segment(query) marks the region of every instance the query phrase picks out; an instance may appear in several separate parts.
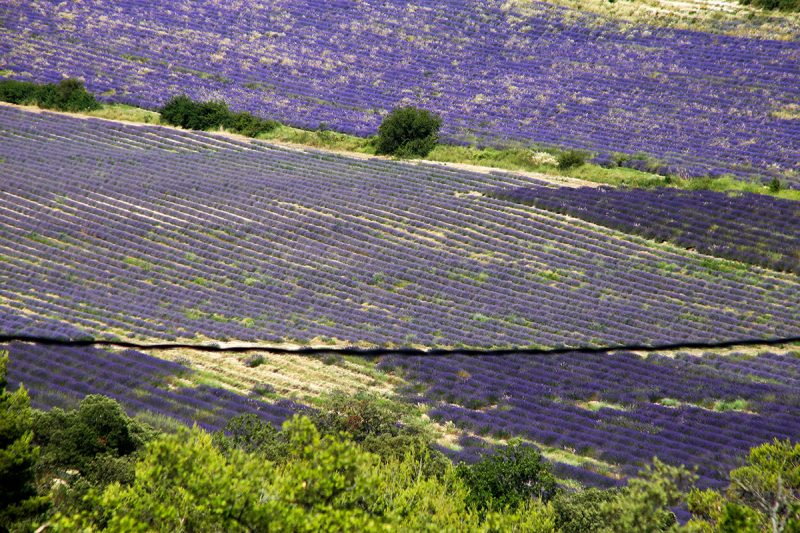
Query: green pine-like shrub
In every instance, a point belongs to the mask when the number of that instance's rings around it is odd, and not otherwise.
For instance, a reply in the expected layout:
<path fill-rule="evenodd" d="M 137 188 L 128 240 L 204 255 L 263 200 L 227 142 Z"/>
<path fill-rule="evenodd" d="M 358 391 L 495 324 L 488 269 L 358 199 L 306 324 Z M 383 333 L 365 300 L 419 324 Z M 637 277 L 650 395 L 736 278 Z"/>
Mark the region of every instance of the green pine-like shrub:
<path fill-rule="evenodd" d="M 394 109 L 382 122 L 379 127 L 376 143 L 376 154 L 393 155 L 400 158 L 425 157 L 431 152 L 438 142 L 438 133 L 442 123 L 441 118 L 437 115 L 426 110 L 409 106 Z"/>

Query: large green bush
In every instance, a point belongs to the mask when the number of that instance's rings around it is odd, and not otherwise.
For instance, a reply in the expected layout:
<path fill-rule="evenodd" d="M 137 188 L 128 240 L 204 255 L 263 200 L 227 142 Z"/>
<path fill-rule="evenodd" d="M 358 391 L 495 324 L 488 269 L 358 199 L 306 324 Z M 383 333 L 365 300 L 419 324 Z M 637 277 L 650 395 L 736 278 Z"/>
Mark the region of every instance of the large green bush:
<path fill-rule="evenodd" d="M 460 464 L 457 471 L 469 489 L 468 505 L 480 510 L 491 509 L 515 508 L 532 499 L 538 499 L 547 502 L 556 495 L 557 484 L 550 465 L 541 455 L 536 448 L 527 445 L 513 444 L 501 449 L 472 465 Z"/>
<path fill-rule="evenodd" d="M 179 95 L 169 100 L 160 110 L 162 120 L 169 124 L 195 130 L 209 130 L 223 127 L 233 132 L 252 137 L 262 133 L 270 131 L 279 124 L 275 121 L 258 118 L 247 112 L 234 113 L 229 110 L 226 103 L 222 101 L 195 102 L 185 95 Z"/>
<path fill-rule="evenodd" d="M 29 104 L 34 104 L 39 87 L 36 83 L 13 80 L 2 80 L 0 83 L 0 100 L 6 102 L 20 105 Z"/>
<path fill-rule="evenodd" d="M 100 105 L 91 93 L 87 92 L 82 82 L 75 79 L 65 79 L 56 84 L 39 84 L 14 80 L 0 80 L 0 100 L 21 105 L 36 105 L 43 108 L 71 112 L 77 112 L 98 109 Z"/>
<path fill-rule="evenodd" d="M 221 101 L 198 102 L 192 101 L 188 96 L 180 95 L 169 100 L 160 111 L 162 120 L 170 124 L 188 129 L 203 130 L 218 128 L 224 124 L 230 114 L 226 103 Z"/>
<path fill-rule="evenodd" d="M 401 107 L 393 110 L 382 122 L 378 130 L 376 145 L 376 153 L 391 155 L 404 158 L 417 157 L 425 157 L 431 152 L 438 142 L 438 133 L 441 126 L 441 117 L 426 110 L 410 107 Z"/>

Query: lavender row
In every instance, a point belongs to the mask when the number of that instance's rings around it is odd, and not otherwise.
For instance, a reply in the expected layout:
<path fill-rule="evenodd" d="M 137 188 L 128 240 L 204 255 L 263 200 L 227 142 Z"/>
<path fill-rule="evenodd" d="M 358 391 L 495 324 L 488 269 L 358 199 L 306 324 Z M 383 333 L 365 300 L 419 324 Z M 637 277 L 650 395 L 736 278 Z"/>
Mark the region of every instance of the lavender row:
<path fill-rule="evenodd" d="M 757 336 L 792 336 L 800 330 L 800 293 L 796 277 L 749 268 L 729 272 L 692 253 L 652 243 L 542 210 L 476 195 L 475 191 L 540 183 L 525 177 L 502 173 L 483 175 L 428 165 L 416 166 L 378 160 L 357 160 L 316 152 L 300 153 L 260 143 L 246 143 L 155 127 L 135 127 L 0 108 L 4 173 L 1 179 L 0 271 L 9 282 L 0 287 L 6 324 L 21 313 L 70 324 L 92 335 L 287 341 L 334 337 L 348 343 L 497 346 L 617 344 L 724 340 Z"/>
<path fill-rule="evenodd" d="M 430 402 L 429 415 L 477 433 L 497 437 L 519 436 L 544 445 L 563 448 L 615 465 L 624 475 L 631 475 L 655 456 L 674 464 L 697 465 L 702 485 L 723 486 L 728 471 L 743 459 L 750 447 L 775 438 L 800 439 L 800 396 L 796 381 L 800 366 L 798 353 L 724 356 L 652 355 L 646 359 L 631 353 L 593 354 L 574 352 L 556 356 L 460 356 L 411 358 L 385 357 L 379 366 L 385 370 L 399 372 L 412 383 L 425 386 L 421 394 L 415 385 L 409 391 L 409 400 Z M 710 408 L 716 402 L 731 402 L 739 400 L 740 410 L 716 411 Z"/>
<path fill-rule="evenodd" d="M 497 197 L 532 205 L 652 239 L 671 242 L 715 256 L 800 274 L 800 206 L 797 202 L 749 193 L 734 195 L 710 191 L 687 191 L 670 188 L 653 190 L 600 187 L 564 188 L 523 187 L 514 189 L 495 191 Z"/>
<path fill-rule="evenodd" d="M 47 346 L 23 343 L 12 343 L 0 347 L 9 353 L 8 382 L 14 388 L 21 382 L 28 389 L 34 406 L 41 409 L 73 407 L 88 394 L 102 394 L 117 400 L 129 414 L 144 413 L 166 417 L 190 426 L 196 424 L 210 431 L 223 428 L 229 419 L 240 414 L 253 413 L 277 427 L 302 407 L 289 401 L 270 403 L 237 394 L 227 390 L 203 385 L 195 387 L 176 387 L 170 383 L 177 377 L 185 377 L 192 372 L 188 367 L 131 350 L 113 352 L 91 347 L 73 347 Z"/>
<path fill-rule="evenodd" d="M 457 464 L 462 462 L 470 464 L 475 463 L 485 456 L 490 455 L 496 452 L 496 447 L 483 439 L 463 434 L 457 441 L 457 449 L 440 445 L 436 448 Z M 551 461 L 555 473 L 559 478 L 576 480 L 586 487 L 610 488 L 619 486 L 623 484 L 621 479 L 600 474 L 587 467 L 556 461 Z M 584 461 L 584 465 L 589 464 Z"/>
<path fill-rule="evenodd" d="M 164 11 L 138 1 L 61 3 L 45 0 L 15 1 L 0 7 L 2 68 L 13 77 L 52 82 L 68 75 L 83 78 L 91 90 L 109 100 L 155 108 L 180 91 L 198 99 L 223 98 L 234 108 L 314 129 L 322 124 L 350 133 L 373 134 L 385 112 L 398 105 L 415 104 L 443 114 L 446 140 L 499 146 L 536 143 L 581 148 L 601 153 L 642 151 L 657 157 L 685 176 L 729 172 L 742 177 L 776 175 L 796 185 L 800 153 L 800 123 L 780 114 L 794 103 L 800 80 L 798 41 L 767 41 L 619 23 L 537 1 L 514 7 L 498 0 L 428 0 L 424 2 L 334 3 L 321 0 L 285 1 L 229 6 L 207 1 Z"/>

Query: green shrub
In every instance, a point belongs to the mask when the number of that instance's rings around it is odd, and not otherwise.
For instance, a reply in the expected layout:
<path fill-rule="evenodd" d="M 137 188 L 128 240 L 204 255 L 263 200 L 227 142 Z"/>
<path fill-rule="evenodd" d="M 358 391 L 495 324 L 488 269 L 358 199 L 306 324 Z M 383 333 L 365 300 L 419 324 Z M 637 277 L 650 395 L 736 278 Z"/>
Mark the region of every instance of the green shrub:
<path fill-rule="evenodd" d="M 27 104 L 32 104 L 35 102 L 37 93 L 39 86 L 35 83 L 13 80 L 2 80 L 0 83 L 0 100 L 11 103 L 20 105 Z"/>
<path fill-rule="evenodd" d="M 534 447 L 518 444 L 508 446 L 472 465 L 459 464 L 457 472 L 469 489 L 468 505 L 479 510 L 493 509 L 514 508 L 532 499 L 539 498 L 546 503 L 556 495 L 556 481 L 549 464 Z"/>
<path fill-rule="evenodd" d="M 39 106 L 50 109 L 55 109 L 63 111 L 74 112 L 98 109 L 100 106 L 92 94 L 88 93 L 84 87 L 81 81 L 73 79 L 64 79 L 56 85 L 48 84 L 41 86 L 37 96 L 37 102 Z"/>
<path fill-rule="evenodd" d="M 441 126 L 441 117 L 426 110 L 410 107 L 401 107 L 393 110 L 382 122 L 379 128 L 376 143 L 376 153 L 391 155 L 402 158 L 419 157 L 425 157 L 431 152 L 438 142 L 438 133 Z"/>
<path fill-rule="evenodd" d="M 246 112 L 232 113 L 228 108 L 226 103 L 221 101 L 195 102 L 185 95 L 179 95 L 169 100 L 160 110 L 162 119 L 167 123 L 188 129 L 201 130 L 208 130 L 223 127 L 233 132 L 252 137 L 273 130 L 279 123 L 275 121 L 262 119 Z"/>
<path fill-rule="evenodd" d="M 172 125 L 186 127 L 195 111 L 195 104 L 187 95 L 181 95 L 171 98 L 160 110 L 161 120 Z"/>
<path fill-rule="evenodd" d="M 285 440 L 285 435 L 279 432 L 270 424 L 255 414 L 250 413 L 236 416 L 230 419 L 223 430 L 218 431 L 213 434 L 213 442 L 218 449 L 227 455 L 231 454 L 232 450 L 236 449 L 253 454 L 257 454 L 271 461 L 279 462 L 286 458 L 287 444 Z"/>
<path fill-rule="evenodd" d="M 224 124 L 230 115 L 227 104 L 221 101 L 195 102 L 185 95 L 181 95 L 170 99 L 161 110 L 161 116 L 167 123 L 188 129 L 203 130 L 218 128 Z"/>
<path fill-rule="evenodd" d="M 619 497 L 618 490 L 602 490 L 594 488 L 590 488 L 576 492 L 563 492 L 557 495 L 552 502 L 555 513 L 555 525 L 558 531 L 565 533 L 582 533 L 588 531 L 600 531 L 605 524 L 605 517 L 602 511 L 602 505 Z"/>
<path fill-rule="evenodd" d="M 0 80 L 0 100 L 15 104 L 30 105 L 37 105 L 44 108 L 70 112 L 74 112 L 99 109 L 100 105 L 91 93 L 87 92 L 81 81 L 74 79 L 65 79 L 56 84 L 40 84 L 11 80 Z"/>
<path fill-rule="evenodd" d="M 224 127 L 236 133 L 250 137 L 255 137 L 262 133 L 266 133 L 275 129 L 279 124 L 277 121 L 262 119 L 246 112 L 241 112 L 237 113 L 230 113 L 224 123 Z"/>
<path fill-rule="evenodd" d="M 771 192 L 776 193 L 782 190 L 783 187 L 781 182 L 777 177 L 773 177 L 769 183 L 768 187 L 770 191 Z"/>
<path fill-rule="evenodd" d="M 752 5 L 767 10 L 777 10 L 789 12 L 795 12 L 800 11 L 800 0 L 739 0 L 740 3 L 744 5 Z"/>
<path fill-rule="evenodd" d="M 402 415 L 395 406 L 383 401 L 375 395 L 362 391 L 352 395 L 341 391 L 335 391 L 326 396 L 324 407 L 309 414 L 316 427 L 324 434 L 335 434 L 339 432 L 346 432 L 357 442 L 363 442 L 368 436 L 387 435 L 397 435 L 411 430 L 399 424 Z"/>
<path fill-rule="evenodd" d="M 558 168 L 565 169 L 582 166 L 586 161 L 586 154 L 577 150 L 569 150 L 558 155 L 557 159 L 558 161 Z"/>
<path fill-rule="evenodd" d="M 83 398 L 77 410 L 65 411 L 55 408 L 47 412 L 36 412 L 34 419 L 35 442 L 42 447 L 41 459 L 38 465 L 39 475 L 45 477 L 58 476 L 65 471 L 72 469 L 78 471 L 92 482 L 104 485 L 117 479 L 106 479 L 110 470 L 106 468 L 99 468 L 94 462 L 99 458 L 118 458 L 131 455 L 152 437 L 150 430 L 137 421 L 130 419 L 119 404 L 115 400 L 99 395 L 90 395 Z"/>

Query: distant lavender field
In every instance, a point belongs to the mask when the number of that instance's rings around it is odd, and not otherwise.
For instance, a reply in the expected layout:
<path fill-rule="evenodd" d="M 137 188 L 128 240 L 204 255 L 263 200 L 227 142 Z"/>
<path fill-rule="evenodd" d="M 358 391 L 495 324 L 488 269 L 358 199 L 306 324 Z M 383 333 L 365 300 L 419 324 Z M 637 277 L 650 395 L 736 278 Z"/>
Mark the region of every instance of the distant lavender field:
<path fill-rule="evenodd" d="M 557 355 L 467 356 L 385 357 L 378 367 L 400 373 L 413 384 L 407 398 L 414 402 L 427 401 L 431 407 L 427 414 L 443 423 L 448 421 L 483 436 L 498 437 L 520 436 L 542 446 L 574 451 L 578 456 L 592 457 L 601 463 L 584 462 L 583 468 L 560 465 L 561 472 L 591 485 L 612 485 L 621 476 L 632 475 L 655 456 L 668 463 L 698 466 L 699 485 L 720 487 L 726 483 L 728 470 L 739 465 L 751 447 L 774 438 L 800 440 L 800 352 L 778 354 L 765 352 L 757 356 L 742 354 L 666 355 L 652 354 L 645 358 L 629 353 L 593 354 L 575 352 Z M 474 438 L 466 438 L 454 459 L 473 460 L 486 443 Z M 738 400 L 742 410 L 719 411 L 724 403 Z"/>
<path fill-rule="evenodd" d="M 516 201 L 576 217 L 626 232 L 658 240 L 667 241 L 711 255 L 800 274 L 800 202 L 779 199 L 764 195 L 747 193 L 738 195 L 709 191 L 687 191 L 670 188 L 651 190 L 601 187 L 563 188 L 537 187 L 524 187 L 516 189 L 495 191 L 495 197 Z"/>
<path fill-rule="evenodd" d="M 580 148 L 598 152 L 648 153 L 673 166 L 677 173 L 690 176 L 729 172 L 741 177 L 779 176 L 794 187 L 800 185 L 800 120 L 785 116 L 800 96 L 800 42 L 759 40 L 603 21 L 596 16 L 531 1 L 523 13 L 504 1 L 450 0 L 415 2 L 365 2 L 357 0 L 324 0 L 252 2 L 171 2 L 168 8 L 145 2 L 10 0 L 0 8 L 0 76 L 51 82 L 66 76 L 78 76 L 107 100 L 154 108 L 181 91 L 199 99 L 224 98 L 232 107 L 311 129 L 323 124 L 339 130 L 363 135 L 374 134 L 384 112 L 400 104 L 414 104 L 442 113 L 446 140 L 497 146 L 534 143 Z"/>
<path fill-rule="evenodd" d="M 410 165 L 376 159 L 360 160 L 318 152 L 298 152 L 259 142 L 241 142 L 210 134 L 31 113 L 0 106 L 0 159 L 0 331 L 72 338 L 76 334 L 110 338 L 187 339 L 197 342 L 229 340 L 398 346 L 549 347 L 705 342 L 800 335 L 800 281 L 794 276 L 737 263 L 731 268 L 715 259 L 572 219 L 549 211 L 484 196 L 478 191 L 520 187 L 544 183 L 508 173 L 478 174 L 431 165 Z"/>
<path fill-rule="evenodd" d="M 169 380 L 192 373 L 188 367 L 153 357 L 133 350 L 111 351 L 90 347 L 47 346 L 22 343 L 11 343 L 0 347 L 9 354 L 8 381 L 14 390 L 21 381 L 29 391 L 33 406 L 45 410 L 55 407 L 72 408 L 88 394 L 101 394 L 117 400 L 129 414 L 144 413 L 165 417 L 189 426 L 196 424 L 210 431 L 221 429 L 234 416 L 248 413 L 255 414 L 279 429 L 282 422 L 303 407 L 288 401 L 271 403 L 237 394 L 228 390 L 208 386 L 176 387 Z"/>

